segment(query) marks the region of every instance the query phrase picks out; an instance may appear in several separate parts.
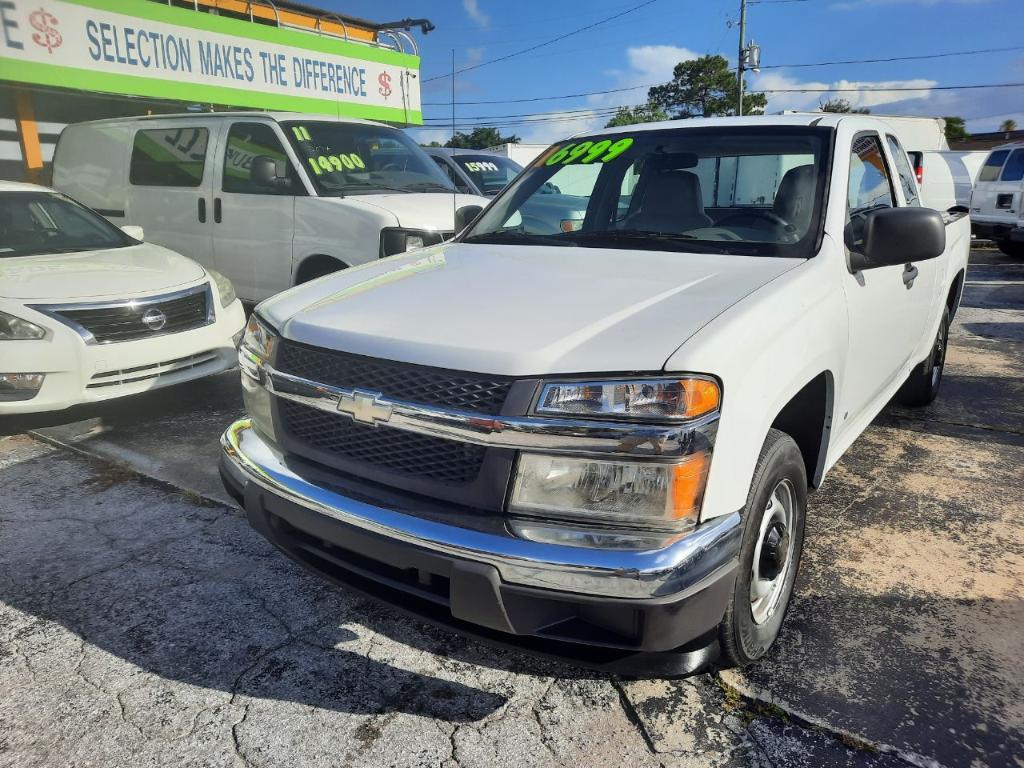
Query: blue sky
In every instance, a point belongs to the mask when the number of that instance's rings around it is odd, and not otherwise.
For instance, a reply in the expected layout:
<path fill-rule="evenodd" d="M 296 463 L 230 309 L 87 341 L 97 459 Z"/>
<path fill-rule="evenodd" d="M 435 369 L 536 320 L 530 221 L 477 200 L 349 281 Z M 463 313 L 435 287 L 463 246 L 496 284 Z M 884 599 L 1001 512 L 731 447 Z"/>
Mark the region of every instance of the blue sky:
<path fill-rule="evenodd" d="M 456 77 L 457 101 L 472 101 L 553 96 L 665 82 L 678 60 L 718 52 L 734 63 L 737 43 L 738 0 L 660 0 L 617 20 L 530 53 L 468 72 Z M 921 55 L 1024 45 L 1024 0 L 815 0 L 776 2 L 748 6 L 748 36 L 762 46 L 762 65 Z M 963 115 L 971 131 L 993 130 L 1008 117 L 1024 129 L 1024 88 L 977 90 L 931 90 L 940 86 L 1024 81 L 1024 48 L 1016 51 L 899 62 L 766 69 L 748 76 L 754 89 L 900 87 L 920 90 L 836 94 L 880 114 Z M 438 28 L 426 37 L 416 33 L 422 49 L 422 78 L 448 74 L 454 48 L 457 68 L 511 53 L 636 6 L 641 0 L 542 1 L 538 0 L 320 0 L 317 5 L 380 22 L 409 17 L 429 17 Z M 646 100 L 646 88 L 619 93 L 516 104 L 458 105 L 455 121 L 468 127 L 482 116 L 541 114 L 555 119 L 500 128 L 505 133 L 517 133 L 523 141 L 550 142 L 567 135 L 603 125 L 606 119 L 599 110 Z M 423 101 L 444 103 L 424 107 L 425 117 L 450 121 L 450 79 L 444 78 L 423 84 Z M 769 112 L 788 108 L 813 109 L 827 94 L 771 94 Z M 446 140 L 451 129 L 439 125 L 414 131 L 421 141 Z"/>

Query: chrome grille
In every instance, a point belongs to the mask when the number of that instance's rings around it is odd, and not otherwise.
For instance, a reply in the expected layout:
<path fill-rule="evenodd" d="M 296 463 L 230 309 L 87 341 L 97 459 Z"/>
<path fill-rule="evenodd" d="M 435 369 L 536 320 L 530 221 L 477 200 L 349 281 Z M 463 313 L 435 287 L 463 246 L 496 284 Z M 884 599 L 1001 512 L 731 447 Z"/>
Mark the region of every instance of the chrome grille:
<path fill-rule="evenodd" d="M 182 291 L 136 300 L 86 304 L 46 305 L 32 307 L 74 328 L 90 344 L 103 344 L 130 341 L 181 332 L 210 324 L 213 320 L 211 294 L 208 284 Z"/>

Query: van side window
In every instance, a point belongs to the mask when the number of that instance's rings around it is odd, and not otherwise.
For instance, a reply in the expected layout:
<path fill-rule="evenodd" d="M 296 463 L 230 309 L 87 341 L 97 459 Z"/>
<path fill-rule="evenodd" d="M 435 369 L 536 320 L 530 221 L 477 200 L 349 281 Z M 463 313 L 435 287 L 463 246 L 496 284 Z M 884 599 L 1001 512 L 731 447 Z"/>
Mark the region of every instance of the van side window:
<path fill-rule="evenodd" d="M 920 200 L 914 177 L 907 154 L 903 150 L 898 140 L 893 135 L 886 135 L 890 151 L 893 156 L 896 168 L 907 205 L 920 207 Z"/>
<path fill-rule="evenodd" d="M 1001 181 L 1021 181 L 1024 177 L 1024 149 L 1015 149 L 1012 153 L 1002 169 Z"/>
<path fill-rule="evenodd" d="M 864 135 L 855 139 L 852 147 L 848 193 L 848 210 L 851 218 L 875 208 L 895 206 L 891 181 L 878 135 Z"/>
<path fill-rule="evenodd" d="M 137 131 L 134 140 L 129 177 L 131 185 L 175 187 L 197 187 L 202 183 L 208 143 L 209 131 L 205 128 L 182 127 L 167 129 L 147 129 Z"/>
<path fill-rule="evenodd" d="M 999 177 L 999 172 L 1010 151 L 1008 150 L 999 150 L 991 153 L 986 160 L 979 174 L 978 181 L 996 181 Z"/>
<path fill-rule="evenodd" d="M 467 185 L 444 159 L 431 154 L 431 158 L 441 170 L 452 182 L 460 192 L 468 193 L 472 192 Z"/>
<path fill-rule="evenodd" d="M 301 188 L 281 142 L 270 125 L 263 123 L 247 123 L 239 122 L 231 125 L 228 135 L 224 157 L 222 188 L 223 192 L 265 195 L 295 195 Z M 259 156 L 269 157 L 275 161 L 280 171 L 284 170 L 291 182 L 291 186 L 264 186 L 257 183 L 251 178 L 252 161 Z"/>

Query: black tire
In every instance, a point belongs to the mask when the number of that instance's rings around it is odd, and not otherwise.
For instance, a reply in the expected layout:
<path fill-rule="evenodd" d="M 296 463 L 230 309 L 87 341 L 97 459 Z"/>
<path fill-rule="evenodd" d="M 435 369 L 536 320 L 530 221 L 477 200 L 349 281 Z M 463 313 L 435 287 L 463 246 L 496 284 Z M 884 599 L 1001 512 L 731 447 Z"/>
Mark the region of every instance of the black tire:
<path fill-rule="evenodd" d="M 306 283 L 332 273 L 345 269 L 346 265 L 338 260 L 328 257 L 314 257 L 301 264 L 296 276 L 295 284 L 297 285 Z"/>
<path fill-rule="evenodd" d="M 948 307 L 944 311 L 933 345 L 927 358 L 914 368 L 898 392 L 896 398 L 900 404 L 911 407 L 920 407 L 932 403 L 937 397 L 941 383 L 946 355 L 950 317 Z"/>
<path fill-rule="evenodd" d="M 743 532 L 736 583 L 719 630 L 722 665 L 740 667 L 748 665 L 763 657 L 777 638 L 789 606 L 802 552 L 807 498 L 807 474 L 802 454 L 790 436 L 776 429 L 771 429 L 759 455 L 744 511 Z M 751 587 L 755 574 L 755 554 L 760 546 L 759 571 L 767 551 L 764 542 L 773 525 L 769 523 L 767 531 L 763 531 L 765 519 L 770 515 L 769 502 L 778 489 L 787 485 L 792 491 L 792 518 L 784 533 L 786 546 L 775 548 L 775 553 L 784 548 L 787 554 L 783 563 L 776 559 L 778 587 L 777 598 L 772 598 L 770 611 L 760 613 L 760 620 L 755 618 L 755 603 Z"/>
<path fill-rule="evenodd" d="M 1007 240 L 999 240 L 996 243 L 999 250 L 1006 255 L 1015 258 L 1024 258 L 1024 243 Z"/>

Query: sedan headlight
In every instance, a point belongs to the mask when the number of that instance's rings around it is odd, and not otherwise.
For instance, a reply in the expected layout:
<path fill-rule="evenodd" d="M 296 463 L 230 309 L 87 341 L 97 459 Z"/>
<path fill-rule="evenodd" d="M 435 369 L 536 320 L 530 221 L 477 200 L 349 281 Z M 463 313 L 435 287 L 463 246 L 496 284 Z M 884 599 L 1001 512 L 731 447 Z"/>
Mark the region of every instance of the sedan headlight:
<path fill-rule="evenodd" d="M 254 312 L 250 317 L 238 350 L 239 364 L 244 374 L 258 382 L 263 382 L 263 367 L 270 360 L 276 341 L 276 334 L 267 323 Z"/>
<path fill-rule="evenodd" d="M 5 312 L 0 311 L 0 340 L 39 340 L 45 338 L 47 332 L 43 327 Z"/>
<path fill-rule="evenodd" d="M 211 269 L 207 269 L 208 274 L 214 283 L 218 290 L 221 307 L 226 308 L 236 300 L 237 296 L 235 290 L 231 281 L 219 272 Z"/>
<path fill-rule="evenodd" d="M 542 389 L 535 410 L 538 415 L 571 415 L 653 421 L 672 421 L 696 418 L 718 409 L 721 399 L 719 386 L 714 380 L 704 377 L 660 378 L 613 381 L 593 381 L 548 383 Z"/>
<path fill-rule="evenodd" d="M 381 258 L 432 245 L 441 243 L 444 239 L 441 233 L 436 231 L 403 229 L 404 228 L 385 228 L 381 230 L 380 253 Z"/>

